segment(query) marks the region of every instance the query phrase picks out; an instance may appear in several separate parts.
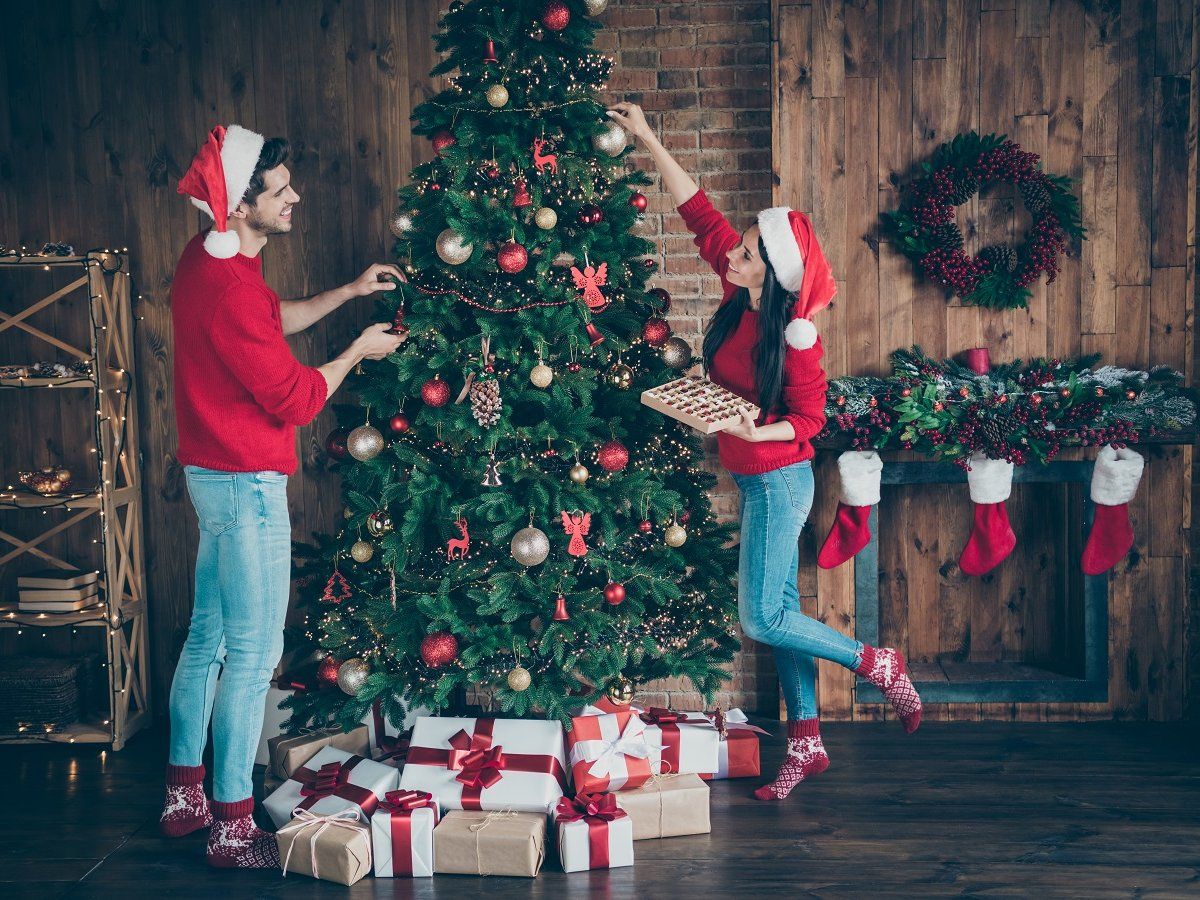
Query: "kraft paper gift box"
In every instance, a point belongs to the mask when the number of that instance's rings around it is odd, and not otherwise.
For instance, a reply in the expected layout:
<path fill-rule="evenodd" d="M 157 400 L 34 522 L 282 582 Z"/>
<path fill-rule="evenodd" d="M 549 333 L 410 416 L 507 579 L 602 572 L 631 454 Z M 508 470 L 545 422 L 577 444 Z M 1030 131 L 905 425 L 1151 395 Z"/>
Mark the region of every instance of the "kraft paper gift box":
<path fill-rule="evenodd" d="M 720 733 L 713 722 L 702 716 L 676 712 L 667 709 L 652 707 L 641 713 L 640 718 L 647 723 L 647 732 L 652 735 L 658 733 L 657 742 L 661 744 L 661 773 L 666 774 L 709 773 L 719 770 Z"/>
<path fill-rule="evenodd" d="M 554 812 L 557 834 L 558 849 L 564 872 L 571 872 L 632 866 L 634 862 L 633 841 L 633 820 L 617 805 L 614 793 L 581 795 L 575 798 L 561 798 Z"/>
<path fill-rule="evenodd" d="M 761 774 L 759 735 L 770 734 L 759 727 L 749 724 L 745 715 L 740 709 L 734 708 L 725 713 L 719 712 L 704 714 L 714 723 L 721 735 L 717 769 L 710 773 L 702 773 L 701 777 L 707 779 L 718 779 L 756 777 Z"/>
<path fill-rule="evenodd" d="M 349 732 L 344 732 L 339 728 L 322 729 L 296 735 L 282 735 L 271 738 L 268 744 L 270 753 L 271 769 L 276 778 L 287 779 L 325 746 L 332 746 L 357 756 L 369 756 L 368 730 L 361 726 Z"/>
<path fill-rule="evenodd" d="M 436 796 L 443 809 L 510 810 L 547 814 L 564 792 L 567 782 L 562 726 L 556 721 L 479 718 L 421 717 L 416 723 L 399 787 L 405 790 L 424 790 Z"/>
<path fill-rule="evenodd" d="M 707 833 L 711 831 L 709 813 L 709 787 L 697 774 L 657 776 L 635 790 L 621 792 L 616 795 L 617 805 L 628 813 L 633 822 L 633 840 L 637 840 Z"/>
<path fill-rule="evenodd" d="M 662 749 L 657 731 L 651 732 L 643 721 L 631 711 L 613 714 L 587 715 L 572 718 L 568 742 L 568 750 L 575 793 L 598 793 L 635 788 L 660 771 Z"/>
<path fill-rule="evenodd" d="M 544 860 L 546 813 L 458 810 L 448 812 L 434 832 L 435 872 L 441 874 L 459 874 L 501 876 L 536 877 Z"/>
<path fill-rule="evenodd" d="M 362 812 L 362 820 L 366 822 L 386 793 L 396 787 L 397 774 L 396 769 L 327 745 L 264 800 L 264 806 L 278 828 L 291 821 L 297 808 L 324 815 L 355 807 Z"/>
<path fill-rule="evenodd" d="M 388 793 L 371 818 L 372 849 L 376 877 L 431 877 L 434 872 L 434 830 L 439 820 L 439 808 L 435 799 L 428 792 L 395 790 Z"/>
<path fill-rule="evenodd" d="M 332 814 L 320 815 L 297 809 L 297 817 L 278 831 L 276 837 L 284 875 L 290 872 L 351 886 L 370 872 L 372 867 L 371 838 L 368 828 L 360 820 L 361 812 L 357 809 L 345 809 Z"/>

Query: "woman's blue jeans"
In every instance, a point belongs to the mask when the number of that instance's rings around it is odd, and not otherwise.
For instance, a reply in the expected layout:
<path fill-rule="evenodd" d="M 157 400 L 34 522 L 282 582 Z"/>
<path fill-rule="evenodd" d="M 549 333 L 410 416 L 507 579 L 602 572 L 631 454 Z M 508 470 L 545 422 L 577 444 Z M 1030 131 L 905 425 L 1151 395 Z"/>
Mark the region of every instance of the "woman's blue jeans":
<path fill-rule="evenodd" d="M 797 582 L 799 562 L 798 538 L 810 511 L 814 495 L 814 481 L 810 461 L 805 461 L 756 475 L 731 474 L 740 491 L 739 617 L 744 634 L 750 639 L 773 647 L 782 691 L 790 719 L 812 719 L 818 714 L 815 686 L 816 658 L 828 659 L 849 668 L 857 667 L 864 645 L 801 612 Z"/>
<path fill-rule="evenodd" d="M 286 492 L 287 476 L 274 472 L 230 473 L 189 466 L 185 470 L 189 494 L 199 521 L 200 538 L 195 573 L 195 601 L 189 632 L 175 672 L 170 695 L 171 736 L 169 762 L 182 766 L 200 766 L 211 719 L 214 755 L 214 799 L 234 803 L 252 796 L 252 772 L 263 719 L 266 692 L 283 650 L 283 629 L 289 596 L 291 527 Z"/>

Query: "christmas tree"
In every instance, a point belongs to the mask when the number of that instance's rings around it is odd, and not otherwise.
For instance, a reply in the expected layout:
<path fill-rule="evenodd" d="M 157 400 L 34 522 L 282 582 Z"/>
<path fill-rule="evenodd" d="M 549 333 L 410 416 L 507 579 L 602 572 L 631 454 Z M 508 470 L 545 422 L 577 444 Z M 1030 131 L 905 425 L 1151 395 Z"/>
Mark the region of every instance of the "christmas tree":
<path fill-rule="evenodd" d="M 485 690 L 504 713 L 561 716 L 572 706 L 661 677 L 685 676 L 707 697 L 721 685 L 735 649 L 736 598 L 731 527 L 714 521 L 707 494 L 716 479 L 704 470 L 697 434 L 639 403 L 642 390 L 669 381 L 696 361 L 665 320 L 670 295 L 650 286 L 655 245 L 634 233 L 646 207 L 645 174 L 626 165 L 627 137 L 598 100 L 613 62 L 592 48 L 604 0 L 482 0 L 451 5 L 436 38 L 448 87 L 416 109 L 414 130 L 432 140 L 436 158 L 413 169 L 392 221 L 396 253 L 409 278 L 381 304 L 380 319 L 403 321 L 411 335 L 395 355 L 365 367 L 356 385 L 361 407 L 343 411 L 343 433 L 330 436 L 330 453 L 340 455 L 346 520 L 309 555 L 304 636 L 320 657 L 321 689 L 296 695 L 297 721 L 354 725 L 377 698 L 393 723 L 403 718 L 402 698 L 436 709 L 446 708 L 472 686 Z"/>

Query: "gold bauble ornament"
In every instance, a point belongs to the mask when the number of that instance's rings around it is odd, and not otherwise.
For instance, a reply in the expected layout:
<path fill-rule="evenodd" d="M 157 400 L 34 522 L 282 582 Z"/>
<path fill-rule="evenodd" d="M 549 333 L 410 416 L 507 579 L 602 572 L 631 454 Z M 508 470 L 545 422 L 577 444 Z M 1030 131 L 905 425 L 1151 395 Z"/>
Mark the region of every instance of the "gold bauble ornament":
<path fill-rule="evenodd" d="M 621 154 L 627 145 L 627 134 L 624 128 L 615 122 L 611 122 L 606 125 L 605 129 L 592 137 L 592 145 L 595 150 L 606 154 L 611 157 L 615 157 Z"/>
<path fill-rule="evenodd" d="M 523 692 L 529 688 L 532 680 L 530 672 L 522 666 L 518 665 L 509 672 L 507 678 L 508 687 L 514 691 Z"/>
<path fill-rule="evenodd" d="M 541 207 L 536 212 L 534 216 L 534 220 L 537 226 L 543 230 L 551 230 L 557 225 L 558 216 L 555 210 L 549 207 Z"/>
<path fill-rule="evenodd" d="M 494 84 L 487 89 L 486 94 L 487 103 L 494 108 L 503 108 L 509 101 L 509 93 L 503 85 L 499 84 Z"/>
<path fill-rule="evenodd" d="M 530 376 L 531 383 L 536 387 L 544 389 L 548 387 L 553 381 L 553 370 L 548 366 L 543 363 L 539 363 L 531 369 Z"/>
<path fill-rule="evenodd" d="M 635 691 L 633 683 L 622 676 L 618 676 L 609 683 L 606 689 L 606 694 L 609 700 L 615 704 L 622 705 L 627 705 L 633 702 Z"/>
<path fill-rule="evenodd" d="M 607 7 L 609 0 L 584 0 L 584 4 L 587 15 L 592 16 L 600 15 Z"/>
<path fill-rule="evenodd" d="M 621 390 L 627 390 L 632 386 L 633 378 L 633 373 L 629 366 L 622 363 L 618 362 L 608 372 L 607 377 L 609 384 Z"/>
<path fill-rule="evenodd" d="M 393 529 L 393 522 L 387 512 L 383 511 L 379 511 L 368 516 L 366 520 L 366 528 L 369 534 L 375 537 L 380 537 L 392 531 Z"/>
<path fill-rule="evenodd" d="M 577 484 L 582 484 L 586 482 L 590 474 L 588 469 L 583 464 L 576 462 L 570 470 L 569 475 L 572 481 Z"/>
<path fill-rule="evenodd" d="M 353 517 L 354 513 L 348 506 L 343 509 L 343 515 L 344 519 L 349 519 Z"/>
<path fill-rule="evenodd" d="M 685 528 L 677 523 L 673 523 L 664 530 L 664 540 L 667 545 L 674 548 L 682 546 L 686 541 L 687 537 L 687 533 Z"/>
<path fill-rule="evenodd" d="M 682 369 L 691 361 L 692 353 L 690 345 L 682 337 L 674 336 L 668 340 L 662 349 L 661 354 L 665 364 L 676 369 Z"/>
<path fill-rule="evenodd" d="M 362 461 L 370 460 L 379 454 L 385 446 L 385 441 L 380 431 L 370 425 L 363 425 L 354 429 L 347 438 L 347 449 L 351 456 L 357 460 Z"/>
<path fill-rule="evenodd" d="M 466 262 L 471 256 L 473 251 L 473 245 L 465 240 L 464 237 L 451 228 L 447 228 L 438 235 L 436 242 L 436 252 L 443 261 L 450 265 L 459 265 Z"/>
<path fill-rule="evenodd" d="M 513 558 L 521 564 L 528 567 L 538 565 L 546 559 L 550 551 L 550 545 L 547 535 L 533 525 L 519 530 L 514 536 L 511 542 L 510 548 Z"/>
<path fill-rule="evenodd" d="M 396 210 L 392 215 L 389 221 L 389 228 L 393 235 L 398 238 L 402 238 L 414 229 L 414 224 L 413 214 L 407 210 Z"/>
<path fill-rule="evenodd" d="M 370 673 L 370 667 L 365 661 L 359 658 L 352 658 L 343 662 L 338 668 L 337 681 L 338 687 L 345 693 L 354 697 L 362 687 Z"/>
<path fill-rule="evenodd" d="M 374 552 L 374 545 L 369 541 L 360 539 L 353 544 L 350 550 L 351 557 L 358 563 L 366 563 L 372 559 Z"/>

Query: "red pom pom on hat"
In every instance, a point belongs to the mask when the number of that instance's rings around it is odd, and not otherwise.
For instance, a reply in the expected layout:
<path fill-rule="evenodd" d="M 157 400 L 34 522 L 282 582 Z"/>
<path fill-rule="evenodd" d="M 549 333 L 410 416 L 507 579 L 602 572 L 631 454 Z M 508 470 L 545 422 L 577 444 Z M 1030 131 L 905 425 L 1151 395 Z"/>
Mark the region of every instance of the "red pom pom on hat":
<path fill-rule="evenodd" d="M 213 219 L 213 225 L 204 242 L 206 250 L 214 257 L 224 259 L 233 258 L 240 250 L 239 236 L 228 229 L 228 217 L 245 196 L 265 140 L 262 136 L 237 125 L 214 127 L 178 185 L 178 193 L 187 195 L 195 206 Z"/>

